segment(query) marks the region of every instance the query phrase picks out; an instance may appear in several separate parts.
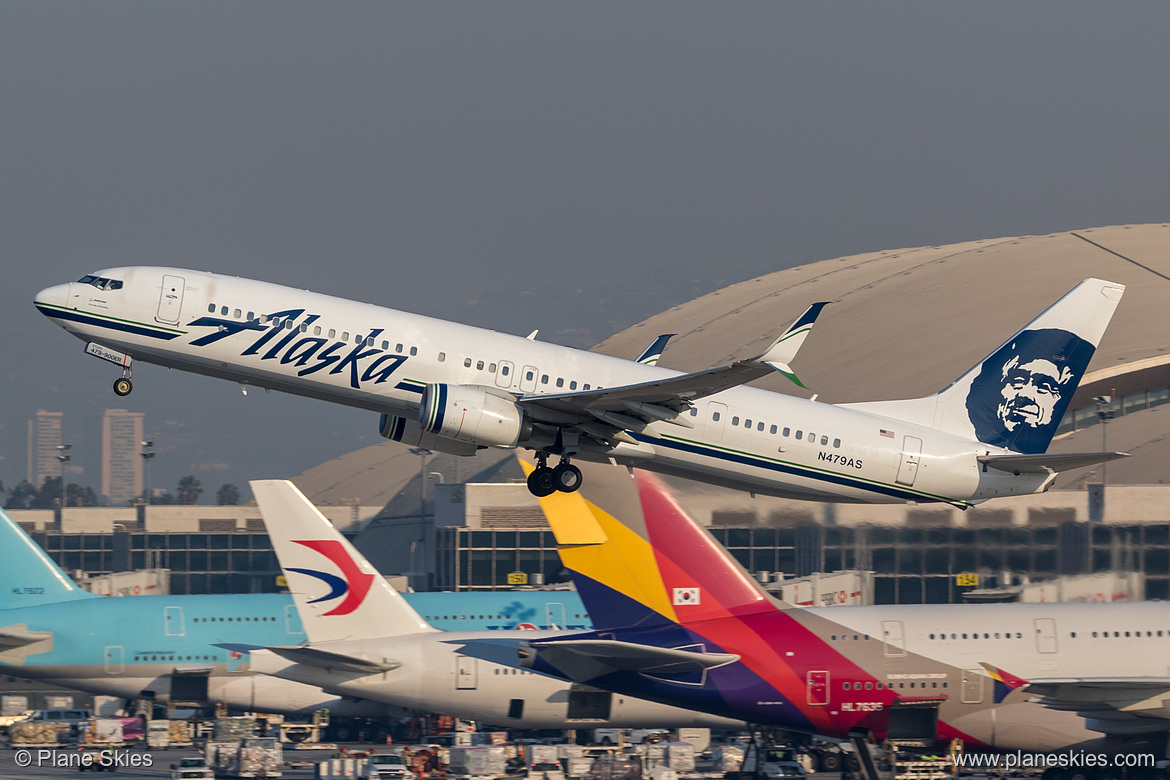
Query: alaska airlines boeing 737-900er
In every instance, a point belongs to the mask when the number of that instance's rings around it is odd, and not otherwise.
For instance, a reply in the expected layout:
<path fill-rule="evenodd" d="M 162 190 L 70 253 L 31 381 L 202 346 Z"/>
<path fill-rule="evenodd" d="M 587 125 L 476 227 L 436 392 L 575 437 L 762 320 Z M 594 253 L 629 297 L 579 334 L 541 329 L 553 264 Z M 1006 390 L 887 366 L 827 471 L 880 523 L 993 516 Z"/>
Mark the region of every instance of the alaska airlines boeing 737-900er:
<path fill-rule="evenodd" d="M 1079 751 L 1164 757 L 1170 726 L 1170 682 L 1165 655 L 1170 647 L 1170 606 L 1164 602 L 954 605 L 894 605 L 799 608 L 776 600 L 689 515 L 652 473 L 588 464 L 586 490 L 539 499 L 558 540 L 559 552 L 595 622 L 595 631 L 554 637 L 516 637 L 464 647 L 464 653 L 499 652 L 502 643 L 514 644 L 525 667 L 607 690 L 790 730 L 842 738 L 860 734 L 931 744 L 961 738 L 968 746 L 1027 751 Z"/>
<path fill-rule="evenodd" d="M 319 687 L 274 679 L 250 670 L 247 655 L 224 650 L 219 644 L 232 642 L 265 645 L 297 644 L 307 639 L 289 594 L 182 595 L 109 598 L 91 594 L 76 586 L 6 513 L 0 511 L 0 665 L 3 673 L 103 695 L 206 706 L 223 703 L 234 709 L 301 714 L 327 707 L 336 717 L 372 717 L 393 714 L 384 704 L 323 692 Z M 567 591 L 407 594 L 403 601 L 424 612 L 436 627 L 464 629 L 549 629 L 589 623 L 576 593 Z M 341 560 L 340 576 L 330 580 L 331 593 L 350 594 L 350 585 L 344 578 L 349 561 Z"/>
<path fill-rule="evenodd" d="M 776 370 L 798 381 L 789 366 L 824 305 L 816 302 L 760 355 L 687 375 L 656 366 L 653 359 L 629 361 L 259 281 L 174 268 L 128 267 L 107 269 L 38 292 L 34 304 L 43 314 L 86 343 L 86 353 L 117 364 L 123 373 L 113 385 L 119 395 L 130 393 L 132 361 L 137 360 L 380 412 L 380 431 L 387 438 L 447 453 L 471 455 L 484 446 L 533 449 L 539 465 L 528 480 L 535 495 L 578 489 L 582 477 L 572 458 L 620 463 L 764 494 L 836 502 L 946 502 L 963 507 L 995 497 L 1043 492 L 1059 471 L 1120 457 L 1121 453 L 1049 454 L 1047 448 L 1123 292 L 1124 286 L 1095 279 L 1085 280 L 950 386 L 935 395 L 912 400 L 831 405 L 743 386 Z M 561 458 L 556 468 L 546 465 L 550 454 Z"/>

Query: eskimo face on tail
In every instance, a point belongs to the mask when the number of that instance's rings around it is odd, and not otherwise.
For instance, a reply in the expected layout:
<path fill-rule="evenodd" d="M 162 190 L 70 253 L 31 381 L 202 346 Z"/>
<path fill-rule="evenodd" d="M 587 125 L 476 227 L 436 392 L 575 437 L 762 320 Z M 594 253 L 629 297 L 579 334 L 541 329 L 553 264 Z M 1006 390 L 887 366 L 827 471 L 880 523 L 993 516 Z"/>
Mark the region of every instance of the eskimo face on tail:
<path fill-rule="evenodd" d="M 1095 351 L 1094 346 L 1071 332 L 1059 329 L 1025 330 L 985 360 L 967 396 L 966 409 L 979 441 L 1027 454 L 1037 454 L 1045 452 Z"/>

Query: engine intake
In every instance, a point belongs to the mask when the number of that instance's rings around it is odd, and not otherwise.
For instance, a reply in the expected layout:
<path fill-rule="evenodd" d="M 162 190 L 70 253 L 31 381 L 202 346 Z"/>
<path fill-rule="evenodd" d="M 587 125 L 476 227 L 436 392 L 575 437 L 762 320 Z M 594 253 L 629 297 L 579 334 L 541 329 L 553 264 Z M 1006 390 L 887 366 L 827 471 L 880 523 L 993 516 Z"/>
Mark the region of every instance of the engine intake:
<path fill-rule="evenodd" d="M 445 438 L 487 446 L 513 447 L 528 438 L 531 432 L 531 424 L 522 408 L 510 399 L 502 398 L 479 389 L 460 385 L 430 384 L 424 390 L 418 421 L 422 430 Z"/>

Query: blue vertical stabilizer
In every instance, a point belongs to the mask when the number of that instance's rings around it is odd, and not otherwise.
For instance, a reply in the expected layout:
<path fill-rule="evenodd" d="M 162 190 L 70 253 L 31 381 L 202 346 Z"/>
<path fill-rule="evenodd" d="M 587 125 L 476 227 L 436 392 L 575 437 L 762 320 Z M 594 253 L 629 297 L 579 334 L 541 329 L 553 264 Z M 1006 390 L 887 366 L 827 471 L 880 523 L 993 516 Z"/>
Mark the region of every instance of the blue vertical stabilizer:
<path fill-rule="evenodd" d="M 74 583 L 23 530 L 8 514 L 0 510 L 0 609 L 34 606 L 39 604 L 100 597 L 83 590 Z"/>

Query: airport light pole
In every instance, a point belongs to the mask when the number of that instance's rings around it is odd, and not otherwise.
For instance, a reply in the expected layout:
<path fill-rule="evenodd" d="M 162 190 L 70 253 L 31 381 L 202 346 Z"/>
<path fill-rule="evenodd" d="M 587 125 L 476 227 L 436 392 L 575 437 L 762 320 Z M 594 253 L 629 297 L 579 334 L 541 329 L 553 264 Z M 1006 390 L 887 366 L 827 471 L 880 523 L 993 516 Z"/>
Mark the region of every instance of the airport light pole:
<path fill-rule="evenodd" d="M 57 458 L 61 464 L 62 493 L 61 502 L 62 518 L 64 509 L 67 505 L 67 482 L 66 465 L 71 459 L 69 453 L 72 443 L 55 446 L 59 453 Z"/>
<path fill-rule="evenodd" d="M 427 457 L 433 453 L 428 449 L 420 447 L 415 447 L 408 450 L 413 454 L 420 456 L 420 500 L 419 533 L 424 544 L 427 537 L 426 512 L 426 491 L 428 479 L 426 469 Z M 415 577 L 425 577 L 425 571 L 415 568 L 414 561 L 414 554 L 417 546 L 412 541 L 411 550 L 411 566 L 415 571 Z M 413 581 L 410 586 L 415 587 Z"/>
<path fill-rule="evenodd" d="M 156 454 L 153 450 L 153 441 L 141 441 L 140 444 L 143 449 L 141 454 L 144 464 L 144 488 L 143 495 L 145 504 L 149 506 L 152 502 L 150 482 L 150 469 L 151 461 Z"/>
<path fill-rule="evenodd" d="M 1102 452 L 1108 452 L 1107 439 L 1107 426 L 1108 420 L 1113 418 L 1115 413 L 1110 409 L 1113 399 L 1112 395 L 1097 396 L 1093 399 L 1097 407 L 1097 414 L 1100 420 L 1102 432 Z M 1107 483 L 1107 467 L 1108 461 L 1102 461 L 1102 480 L 1103 490 Z"/>

